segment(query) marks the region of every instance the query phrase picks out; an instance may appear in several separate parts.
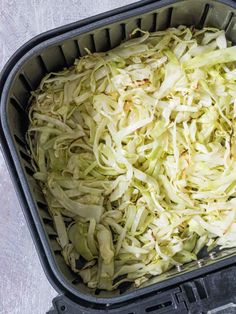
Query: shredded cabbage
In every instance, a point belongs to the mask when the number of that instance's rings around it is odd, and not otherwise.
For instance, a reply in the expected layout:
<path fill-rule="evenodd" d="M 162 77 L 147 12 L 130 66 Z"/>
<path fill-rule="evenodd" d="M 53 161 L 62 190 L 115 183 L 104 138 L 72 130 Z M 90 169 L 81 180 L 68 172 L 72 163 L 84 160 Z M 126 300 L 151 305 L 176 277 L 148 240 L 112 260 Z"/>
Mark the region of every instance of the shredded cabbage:
<path fill-rule="evenodd" d="M 213 28 L 195 29 L 182 26 L 152 33 L 136 30 L 131 35 L 140 35 L 105 53 L 91 53 L 75 61 L 74 66 L 57 73 L 50 73 L 42 81 L 37 91 L 33 92 L 29 114 L 30 124 L 27 136 L 31 154 L 34 160 L 35 178 L 39 180 L 53 218 L 66 263 L 79 274 L 88 287 L 110 290 L 115 289 L 123 282 L 128 281 L 140 285 L 151 276 L 158 275 L 176 265 L 182 264 L 197 259 L 197 255 L 205 245 L 210 249 L 218 246 L 225 248 L 236 246 L 236 137 L 234 129 L 236 113 L 236 50 L 226 38 L 224 32 Z M 85 262 L 79 266 L 81 256 Z"/>

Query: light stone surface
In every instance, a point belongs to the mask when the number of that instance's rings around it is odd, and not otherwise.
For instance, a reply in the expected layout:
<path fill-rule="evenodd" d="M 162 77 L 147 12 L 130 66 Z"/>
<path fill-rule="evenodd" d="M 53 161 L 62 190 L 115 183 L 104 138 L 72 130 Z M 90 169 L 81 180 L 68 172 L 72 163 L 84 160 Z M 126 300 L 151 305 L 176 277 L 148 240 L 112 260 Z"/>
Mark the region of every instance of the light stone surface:
<path fill-rule="evenodd" d="M 0 314 L 43 314 L 51 307 L 51 301 L 57 294 L 48 282 L 41 266 L 28 229 L 2 156 L 0 151 Z M 49 29 L 85 18 L 118 7 L 135 2 L 134 0 L 65 0 L 0 0 L 0 71 L 8 59 L 19 47 L 34 36 Z"/>

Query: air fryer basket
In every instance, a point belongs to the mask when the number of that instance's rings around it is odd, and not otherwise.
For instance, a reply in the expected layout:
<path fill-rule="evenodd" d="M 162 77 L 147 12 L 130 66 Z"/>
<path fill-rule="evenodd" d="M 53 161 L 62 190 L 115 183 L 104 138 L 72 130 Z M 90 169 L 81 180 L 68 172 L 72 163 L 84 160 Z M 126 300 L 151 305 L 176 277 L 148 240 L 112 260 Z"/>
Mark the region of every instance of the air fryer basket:
<path fill-rule="evenodd" d="M 48 33 L 29 43 L 20 50 L 8 65 L 2 77 L 3 88 L 1 98 L 1 135 L 5 157 L 15 185 L 42 263 L 49 279 L 56 289 L 75 301 L 101 308 L 109 304 L 119 304 L 131 301 L 147 294 L 208 273 L 236 262 L 236 249 L 230 249 L 201 256 L 199 260 L 171 270 L 157 277 L 152 278 L 142 287 L 124 286 L 112 292 L 93 290 L 86 287 L 78 276 L 72 272 L 66 264 L 60 252 L 60 247 L 57 242 L 57 236 L 41 190 L 34 178 L 25 140 L 25 135 L 28 124 L 27 107 L 30 91 L 36 89 L 39 83 L 46 73 L 59 70 L 74 63 L 74 59 L 86 54 L 85 47 L 92 51 L 105 51 L 116 46 L 122 41 L 128 38 L 133 29 L 138 27 L 150 31 L 165 29 L 170 26 L 187 25 L 195 25 L 196 27 L 211 26 L 225 30 L 228 38 L 236 43 L 236 4 L 232 1 L 193 0 L 175 1 L 150 1 L 145 1 L 99 16 L 95 19 L 87 20 L 77 26 L 60 28 L 53 32 L 53 37 Z"/>

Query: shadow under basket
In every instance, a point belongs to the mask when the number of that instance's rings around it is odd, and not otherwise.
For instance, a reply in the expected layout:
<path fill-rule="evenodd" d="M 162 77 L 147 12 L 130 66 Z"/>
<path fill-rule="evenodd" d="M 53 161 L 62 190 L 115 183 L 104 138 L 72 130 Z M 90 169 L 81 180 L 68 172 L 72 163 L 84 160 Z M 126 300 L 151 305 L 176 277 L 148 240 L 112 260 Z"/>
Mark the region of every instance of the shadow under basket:
<path fill-rule="evenodd" d="M 25 136 L 28 126 L 27 106 L 31 91 L 37 88 L 41 80 L 48 72 L 60 70 L 73 64 L 75 59 L 86 54 L 86 47 L 92 52 L 106 51 L 118 45 L 124 40 L 129 38 L 129 34 L 137 27 L 149 31 L 163 30 L 167 28 L 182 25 L 201 27 L 210 26 L 225 30 L 228 39 L 236 43 L 236 3 L 232 1 L 207 1 L 203 0 L 163 1 L 144 0 L 97 16 L 61 27 L 38 36 L 22 46 L 8 62 L 1 74 L 0 87 L 1 114 L 0 131 L 3 152 L 33 239 L 45 272 L 52 285 L 62 295 L 53 300 L 54 308 L 49 313 L 102 313 L 106 312 L 130 314 L 139 313 L 206 313 L 206 309 L 220 308 L 224 303 L 236 303 L 235 297 L 236 293 L 235 275 L 236 249 L 230 249 L 208 254 L 203 252 L 199 260 L 173 269 L 144 283 L 142 287 L 136 288 L 132 285 L 124 285 L 114 291 L 109 292 L 86 288 L 79 276 L 72 272 L 65 262 L 56 239 L 57 235 L 40 187 L 33 177 L 33 171 L 27 149 Z M 224 313 L 232 313 L 228 310 Z"/>

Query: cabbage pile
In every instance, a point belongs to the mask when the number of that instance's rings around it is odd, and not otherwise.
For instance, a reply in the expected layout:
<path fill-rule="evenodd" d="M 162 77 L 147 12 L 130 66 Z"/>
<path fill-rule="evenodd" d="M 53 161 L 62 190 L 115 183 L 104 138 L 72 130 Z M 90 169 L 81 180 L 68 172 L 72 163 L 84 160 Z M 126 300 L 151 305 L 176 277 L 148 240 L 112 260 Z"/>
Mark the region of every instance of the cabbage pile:
<path fill-rule="evenodd" d="M 236 107 L 236 47 L 226 40 L 224 31 L 213 28 L 198 29 L 182 26 L 152 33 L 137 29 L 131 35 L 132 39 L 105 53 L 89 53 L 75 61 L 74 66 L 57 73 L 50 73 L 42 81 L 37 91 L 33 92 L 29 111 L 30 123 L 27 135 L 29 146 L 35 169 L 35 178 L 40 182 L 52 216 L 66 263 L 80 276 L 88 287 L 110 290 L 116 289 L 122 282 L 133 282 L 137 287 L 152 276 L 160 274 L 174 266 L 196 260 L 198 252 L 205 246 L 210 250 L 217 246 L 224 248 L 236 246 L 236 136 L 235 129 Z"/>

